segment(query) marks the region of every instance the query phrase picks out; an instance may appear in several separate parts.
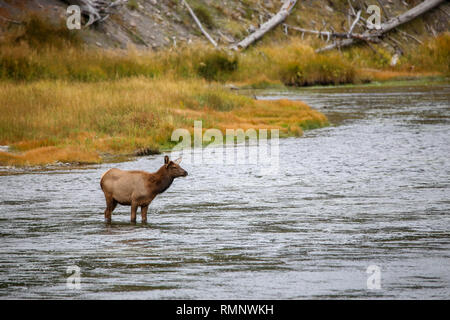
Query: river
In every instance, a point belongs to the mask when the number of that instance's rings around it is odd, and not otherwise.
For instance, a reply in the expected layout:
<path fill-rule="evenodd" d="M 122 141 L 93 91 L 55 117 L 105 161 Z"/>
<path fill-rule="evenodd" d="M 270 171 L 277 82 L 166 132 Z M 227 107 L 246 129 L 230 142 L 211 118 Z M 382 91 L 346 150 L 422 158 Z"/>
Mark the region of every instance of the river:
<path fill-rule="evenodd" d="M 113 224 L 103 223 L 104 197 L 99 185 L 100 175 L 110 167 L 156 171 L 163 163 L 162 155 L 143 157 L 132 161 L 69 169 L 65 168 L 0 175 L 0 299 L 64 299 L 328 299 L 333 298 L 450 299 L 450 84 L 429 86 L 361 87 L 292 90 L 280 92 L 260 91 L 257 98 L 272 99 L 281 98 L 302 100 L 326 114 L 333 124 L 325 128 L 306 131 L 303 137 L 280 139 L 279 174 L 262 176 L 254 166 L 224 166 L 218 163 L 181 165 L 190 173 L 188 177 L 176 180 L 166 192 L 155 199 L 149 208 L 148 225 L 141 225 L 139 212 L 137 225 L 130 224 L 129 207 L 120 206 L 113 212 Z M 79 271 L 79 275 L 67 273 L 71 266 Z M 80 286 L 73 285 L 74 276 L 80 278 Z"/>

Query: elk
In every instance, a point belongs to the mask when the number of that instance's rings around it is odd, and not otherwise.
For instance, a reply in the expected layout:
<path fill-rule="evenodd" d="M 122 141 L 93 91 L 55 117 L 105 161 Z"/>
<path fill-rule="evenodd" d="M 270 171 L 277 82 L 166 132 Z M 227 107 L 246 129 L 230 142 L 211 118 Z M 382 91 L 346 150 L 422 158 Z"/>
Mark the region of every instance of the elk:
<path fill-rule="evenodd" d="M 151 173 L 136 170 L 130 171 L 126 171 L 115 168 L 108 170 L 101 176 L 100 185 L 104 193 L 106 201 L 106 208 L 104 212 L 105 222 L 111 223 L 111 215 L 117 204 L 131 206 L 131 222 L 136 223 L 136 212 L 138 207 L 141 207 L 141 217 L 142 223 L 147 223 L 147 211 L 150 204 L 157 195 L 162 193 L 169 188 L 175 178 L 182 177 L 186 177 L 189 173 L 180 167 L 181 157 L 174 161 L 170 161 L 168 156 L 164 156 L 164 164 L 158 171 Z"/>

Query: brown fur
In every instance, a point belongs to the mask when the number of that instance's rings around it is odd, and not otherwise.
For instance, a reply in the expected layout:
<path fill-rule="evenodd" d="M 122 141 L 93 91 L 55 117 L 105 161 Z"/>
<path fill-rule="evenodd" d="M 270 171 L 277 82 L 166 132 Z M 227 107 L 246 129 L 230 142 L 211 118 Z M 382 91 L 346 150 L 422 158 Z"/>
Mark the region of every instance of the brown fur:
<path fill-rule="evenodd" d="M 165 163 L 156 173 L 150 173 L 143 171 L 126 171 L 115 168 L 109 170 L 102 175 L 100 184 L 105 196 L 107 206 L 104 213 L 106 222 L 111 222 L 111 216 L 112 212 L 118 204 L 131 206 L 131 222 L 136 222 L 136 212 L 138 207 L 141 206 L 141 214 L 142 222 L 146 224 L 147 218 L 147 213 L 148 207 L 155 197 L 169 188 L 175 178 L 187 176 L 187 172 L 178 165 L 179 161 L 169 161 L 169 157 L 165 155 Z"/>

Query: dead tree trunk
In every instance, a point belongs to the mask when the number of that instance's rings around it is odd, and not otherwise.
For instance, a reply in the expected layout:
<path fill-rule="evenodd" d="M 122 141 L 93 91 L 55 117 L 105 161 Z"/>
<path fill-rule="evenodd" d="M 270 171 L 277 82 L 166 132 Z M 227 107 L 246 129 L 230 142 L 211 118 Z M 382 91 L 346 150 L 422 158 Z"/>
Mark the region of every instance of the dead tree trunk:
<path fill-rule="evenodd" d="M 245 49 L 246 48 L 259 39 L 265 34 L 272 29 L 282 22 L 288 17 L 291 12 L 297 1 L 298 0 L 285 0 L 279 12 L 266 22 L 260 26 L 260 28 L 238 43 L 231 46 L 230 48 L 233 50 Z"/>
<path fill-rule="evenodd" d="M 434 8 L 444 2 L 446 0 L 426 0 L 415 7 L 400 15 L 394 18 L 390 19 L 386 22 L 381 24 L 381 28 L 378 30 L 368 30 L 361 34 L 351 34 L 349 39 L 345 39 L 341 41 L 338 41 L 332 44 L 316 50 L 316 52 L 322 52 L 326 51 L 331 50 L 337 47 L 343 47 L 351 45 L 357 40 L 363 40 L 367 41 L 378 42 L 381 36 L 386 33 L 396 28 L 401 25 L 410 21 Z"/>
<path fill-rule="evenodd" d="M 208 33 L 203 27 L 201 23 L 189 5 L 185 0 L 181 0 L 182 3 L 187 9 L 197 25 L 201 31 L 205 36 L 213 45 L 215 47 L 217 47 L 217 43 Z"/>
<path fill-rule="evenodd" d="M 111 2 L 104 0 L 62 0 L 70 5 L 79 5 L 82 14 L 89 17 L 89 20 L 85 26 L 86 27 L 98 21 L 103 21 L 108 18 L 111 13 L 112 13 L 114 9 L 125 4 L 129 0 L 116 0 Z"/>

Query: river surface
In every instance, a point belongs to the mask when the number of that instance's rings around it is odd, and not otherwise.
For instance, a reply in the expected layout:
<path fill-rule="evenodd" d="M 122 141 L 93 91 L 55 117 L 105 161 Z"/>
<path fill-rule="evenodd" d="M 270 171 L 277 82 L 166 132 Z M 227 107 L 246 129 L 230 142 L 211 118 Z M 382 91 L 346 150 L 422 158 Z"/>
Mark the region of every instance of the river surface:
<path fill-rule="evenodd" d="M 283 92 L 257 92 L 258 98 L 282 98 L 303 100 L 327 115 L 332 123 L 329 127 L 309 131 L 301 138 L 280 139 L 278 175 L 262 175 L 257 165 L 224 165 L 212 162 L 200 164 L 188 163 L 182 165 L 189 173 L 188 177 L 176 180 L 166 192 L 155 199 L 149 209 L 149 224 L 141 225 L 139 212 L 137 225 L 130 224 L 129 207 L 117 206 L 111 226 L 103 223 L 104 197 L 99 185 L 100 175 L 110 167 L 156 171 L 163 163 L 163 155 L 145 157 L 132 161 L 91 167 L 0 175 L 0 299 L 22 298 L 128 299 L 299 299 L 333 298 L 450 299 L 450 84 L 430 86 L 374 87 L 296 90 Z M 80 271 L 71 275 L 71 266 Z"/>

